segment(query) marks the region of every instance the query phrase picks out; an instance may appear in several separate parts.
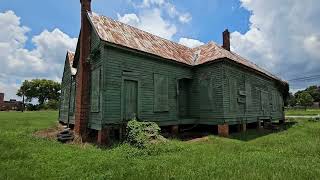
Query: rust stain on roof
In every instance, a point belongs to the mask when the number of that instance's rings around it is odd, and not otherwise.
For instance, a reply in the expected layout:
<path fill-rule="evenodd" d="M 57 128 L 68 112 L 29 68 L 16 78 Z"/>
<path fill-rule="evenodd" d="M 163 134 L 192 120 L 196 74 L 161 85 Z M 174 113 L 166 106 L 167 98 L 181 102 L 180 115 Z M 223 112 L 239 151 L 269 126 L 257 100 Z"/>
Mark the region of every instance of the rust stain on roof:
<path fill-rule="evenodd" d="M 172 41 L 162 38 L 144 31 L 131 26 L 112 19 L 108 17 L 98 15 L 97 13 L 88 12 L 88 17 L 96 31 L 102 40 L 111 43 L 127 47 L 136 50 L 159 56 L 163 58 L 171 60 L 192 66 L 194 66 L 221 59 L 226 58 L 248 67 L 252 69 L 262 73 L 274 79 L 284 82 L 279 78 L 273 75 L 269 72 L 261 68 L 255 64 L 247 60 L 234 52 L 228 51 L 224 49 L 218 45 L 212 42 L 195 48 L 190 48 Z"/>

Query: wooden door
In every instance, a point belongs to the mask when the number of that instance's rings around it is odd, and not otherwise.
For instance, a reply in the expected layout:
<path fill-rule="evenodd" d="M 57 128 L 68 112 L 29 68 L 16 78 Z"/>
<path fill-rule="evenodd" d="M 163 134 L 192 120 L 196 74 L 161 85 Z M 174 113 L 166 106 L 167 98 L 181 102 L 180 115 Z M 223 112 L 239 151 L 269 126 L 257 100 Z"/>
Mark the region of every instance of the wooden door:
<path fill-rule="evenodd" d="M 123 117 L 125 121 L 130 120 L 136 117 L 137 117 L 138 107 L 138 85 L 137 81 L 130 80 L 126 80 L 124 81 L 123 98 Z"/>
<path fill-rule="evenodd" d="M 180 117 L 187 117 L 188 115 L 188 85 L 186 80 L 179 80 L 178 85 L 179 90 L 177 91 L 179 92 L 178 97 L 179 116 Z"/>

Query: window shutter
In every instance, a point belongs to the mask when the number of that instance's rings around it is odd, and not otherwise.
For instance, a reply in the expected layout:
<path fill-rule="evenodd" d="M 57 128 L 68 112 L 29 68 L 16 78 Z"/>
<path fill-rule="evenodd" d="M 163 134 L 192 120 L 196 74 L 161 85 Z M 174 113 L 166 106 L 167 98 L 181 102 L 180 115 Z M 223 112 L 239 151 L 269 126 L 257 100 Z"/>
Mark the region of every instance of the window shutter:
<path fill-rule="evenodd" d="M 167 111 L 169 110 L 168 103 L 168 77 L 163 75 L 158 74 L 154 74 L 154 111 L 157 112 Z"/>
<path fill-rule="evenodd" d="M 229 96 L 230 100 L 230 107 L 229 107 L 231 112 L 233 112 L 237 110 L 238 104 L 238 100 L 237 102 L 238 97 L 237 84 L 237 80 L 234 78 L 229 78 L 229 82 L 230 98 Z"/>
<path fill-rule="evenodd" d="M 74 80 L 71 84 L 71 88 L 70 103 L 70 112 L 73 113 L 74 112 L 75 98 L 75 83 Z"/>
<path fill-rule="evenodd" d="M 100 68 L 97 68 L 93 70 L 91 76 L 91 108 L 91 112 L 99 112 L 100 110 L 100 79 L 101 73 Z"/>
<path fill-rule="evenodd" d="M 246 110 L 249 111 L 252 103 L 252 94 L 251 89 L 251 85 L 248 81 L 245 83 L 246 95 Z"/>

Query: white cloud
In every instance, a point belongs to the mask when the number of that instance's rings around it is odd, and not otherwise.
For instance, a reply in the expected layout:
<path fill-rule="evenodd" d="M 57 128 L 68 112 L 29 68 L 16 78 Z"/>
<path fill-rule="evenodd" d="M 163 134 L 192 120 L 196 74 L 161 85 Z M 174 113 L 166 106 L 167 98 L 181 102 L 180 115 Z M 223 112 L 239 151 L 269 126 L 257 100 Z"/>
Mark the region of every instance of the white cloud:
<path fill-rule="evenodd" d="M 62 75 L 63 68 L 66 51 L 67 49 L 74 50 L 76 45 L 77 39 L 75 38 L 71 38 L 57 28 L 52 31 L 45 30 L 38 35 L 32 38 L 35 48 L 31 50 L 25 48 L 25 44 L 28 39 L 26 34 L 30 29 L 27 27 L 21 25 L 20 18 L 12 11 L 8 11 L 0 14 L 0 66 L 0 91 L 5 91 L 7 99 L 12 98 L 16 98 L 15 93 L 21 82 L 26 79 L 39 78 L 46 78 L 55 80 L 59 80 Z"/>
<path fill-rule="evenodd" d="M 163 5 L 165 2 L 165 0 L 143 0 L 142 5 L 140 6 L 145 7 L 149 7 L 153 4 L 155 4 L 159 6 Z"/>
<path fill-rule="evenodd" d="M 182 23 L 187 23 L 191 21 L 192 19 L 191 15 L 188 13 L 184 13 L 186 14 L 181 14 L 179 17 L 179 21 Z"/>
<path fill-rule="evenodd" d="M 140 23 L 140 21 L 139 17 L 135 14 L 134 13 L 128 14 L 124 14 L 122 17 L 118 12 L 117 16 L 119 21 L 130 25 L 136 27 L 138 27 Z"/>
<path fill-rule="evenodd" d="M 320 25 L 318 18 L 320 15 L 320 2 L 317 0 L 302 1 L 298 0 L 284 0 L 280 1 L 276 0 L 264 1 L 240 0 L 243 7 L 252 13 L 250 17 L 250 27 L 249 31 L 243 34 L 234 31 L 231 35 L 232 50 L 233 50 L 255 62 L 259 65 L 266 68 L 270 71 L 281 76 L 286 79 L 291 79 L 295 77 L 299 77 L 306 75 L 319 74 L 320 70 L 320 55 L 319 51 L 320 45 L 320 37 L 319 33 Z M 307 82 L 298 84 L 293 82 L 290 88 L 297 89 L 307 85 Z"/>
<path fill-rule="evenodd" d="M 150 9 L 157 8 L 165 12 L 172 18 L 177 18 L 178 21 L 182 23 L 189 23 L 192 19 L 192 17 L 190 13 L 186 12 L 182 12 L 178 10 L 177 9 L 175 5 L 173 4 L 168 0 L 143 0 L 140 5 L 139 3 L 138 5 L 132 0 L 129 1 L 136 7 L 144 9 Z"/>
<path fill-rule="evenodd" d="M 153 9 L 151 10 L 146 10 L 142 12 L 139 16 L 135 14 L 126 14 L 122 16 L 118 14 L 118 20 L 124 23 L 126 23 L 133 26 L 148 32 L 170 40 L 171 40 L 174 34 L 176 34 L 177 30 L 175 25 L 163 19 L 161 15 L 161 11 L 158 9 Z"/>
<path fill-rule="evenodd" d="M 195 39 L 185 38 L 180 38 L 178 43 L 184 45 L 188 47 L 193 48 L 203 45 L 204 43 L 200 41 Z"/>

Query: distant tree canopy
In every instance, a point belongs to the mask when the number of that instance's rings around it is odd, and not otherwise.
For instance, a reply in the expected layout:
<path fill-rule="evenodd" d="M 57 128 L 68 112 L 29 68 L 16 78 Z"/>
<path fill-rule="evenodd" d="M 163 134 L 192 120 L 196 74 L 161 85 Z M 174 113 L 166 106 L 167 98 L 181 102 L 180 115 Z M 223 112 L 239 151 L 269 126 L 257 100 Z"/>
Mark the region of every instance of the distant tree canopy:
<path fill-rule="evenodd" d="M 51 80 L 41 79 L 34 79 L 32 80 L 25 80 L 22 84 L 20 88 L 17 93 L 17 95 L 21 97 L 25 97 L 27 102 L 31 102 L 33 99 L 37 99 L 39 104 L 40 105 L 44 105 L 46 102 L 59 101 L 61 88 L 60 83 Z"/>
<path fill-rule="evenodd" d="M 298 95 L 298 103 L 299 105 L 307 107 L 307 106 L 311 106 L 313 104 L 314 100 L 310 94 L 311 93 L 306 92 L 306 91 L 303 92 Z"/>
<path fill-rule="evenodd" d="M 300 91 L 298 91 L 294 94 L 290 93 L 290 98 L 289 96 L 288 104 L 291 106 L 301 105 L 302 106 L 310 106 L 314 103 L 312 102 L 320 102 L 320 86 L 312 85 L 314 86 L 310 86 L 304 90 Z"/>

